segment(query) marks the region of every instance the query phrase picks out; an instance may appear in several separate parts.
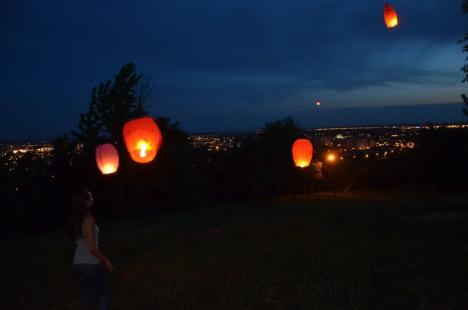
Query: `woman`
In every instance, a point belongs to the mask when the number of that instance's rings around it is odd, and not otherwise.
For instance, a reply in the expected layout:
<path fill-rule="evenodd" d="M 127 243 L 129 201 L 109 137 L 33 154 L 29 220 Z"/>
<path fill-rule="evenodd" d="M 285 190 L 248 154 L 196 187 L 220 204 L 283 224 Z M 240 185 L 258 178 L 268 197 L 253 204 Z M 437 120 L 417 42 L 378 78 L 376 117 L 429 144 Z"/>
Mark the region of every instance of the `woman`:
<path fill-rule="evenodd" d="M 99 229 L 91 213 L 91 209 L 93 206 L 93 197 L 90 191 L 86 190 L 82 190 L 74 195 L 69 220 L 70 236 L 76 243 L 76 249 L 74 255 L 73 264 L 79 275 L 81 280 L 84 292 L 84 309 L 92 309 L 96 302 L 101 310 L 107 309 L 108 303 L 106 276 L 103 267 L 107 269 L 109 272 L 113 271 L 113 265 L 100 251 L 98 247 L 98 239 Z"/>

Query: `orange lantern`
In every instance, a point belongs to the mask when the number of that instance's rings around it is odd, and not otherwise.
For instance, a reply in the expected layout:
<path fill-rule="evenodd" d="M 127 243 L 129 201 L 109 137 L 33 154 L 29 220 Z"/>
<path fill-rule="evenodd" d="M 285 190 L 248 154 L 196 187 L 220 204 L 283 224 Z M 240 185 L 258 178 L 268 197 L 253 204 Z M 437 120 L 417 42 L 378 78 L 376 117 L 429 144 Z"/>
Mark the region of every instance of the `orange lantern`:
<path fill-rule="evenodd" d="M 292 154 L 294 162 L 296 167 L 300 167 L 302 168 L 307 167 L 309 166 L 312 159 L 313 153 L 313 147 L 311 142 L 307 139 L 297 139 L 294 143 L 292 149 Z"/>
<path fill-rule="evenodd" d="M 117 151 L 115 147 L 111 144 L 104 144 L 98 146 L 95 151 L 96 163 L 100 171 L 104 174 L 110 174 L 114 173 L 118 170 L 119 162 L 119 156 Z"/>
<path fill-rule="evenodd" d="M 123 126 L 123 136 L 127 150 L 134 161 L 142 164 L 151 162 L 156 156 L 159 149 L 162 143 L 162 135 L 154 119 L 150 117 L 141 118 L 129 121 Z"/>
<path fill-rule="evenodd" d="M 386 2 L 384 8 L 384 18 L 387 28 L 393 28 L 397 26 L 398 24 L 398 18 L 397 14 L 395 10 L 390 4 Z"/>

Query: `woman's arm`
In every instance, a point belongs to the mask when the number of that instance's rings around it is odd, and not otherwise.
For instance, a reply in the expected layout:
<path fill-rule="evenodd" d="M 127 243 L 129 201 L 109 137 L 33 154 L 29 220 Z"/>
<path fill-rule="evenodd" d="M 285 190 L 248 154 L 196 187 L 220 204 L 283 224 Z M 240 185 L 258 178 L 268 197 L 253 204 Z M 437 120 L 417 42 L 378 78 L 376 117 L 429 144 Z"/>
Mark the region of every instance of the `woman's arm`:
<path fill-rule="evenodd" d="M 95 224 L 93 218 L 90 216 L 86 216 L 83 221 L 83 236 L 84 234 L 86 244 L 91 254 L 97 257 L 105 266 L 109 271 L 113 271 L 113 267 L 111 263 L 100 251 L 96 243 L 95 234 Z"/>

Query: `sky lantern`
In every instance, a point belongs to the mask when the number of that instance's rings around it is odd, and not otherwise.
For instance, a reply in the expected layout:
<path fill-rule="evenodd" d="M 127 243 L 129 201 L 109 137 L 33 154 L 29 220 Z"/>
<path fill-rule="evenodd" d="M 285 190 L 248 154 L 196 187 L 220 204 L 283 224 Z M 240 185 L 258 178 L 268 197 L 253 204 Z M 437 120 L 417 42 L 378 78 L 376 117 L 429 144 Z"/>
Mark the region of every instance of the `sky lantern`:
<path fill-rule="evenodd" d="M 320 106 L 321 104 L 321 103 L 320 99 L 317 99 L 316 102 L 316 106 Z"/>
<path fill-rule="evenodd" d="M 119 157 L 117 149 L 111 144 L 104 144 L 97 146 L 95 153 L 96 163 L 100 171 L 105 175 L 114 173 L 118 170 L 119 162 Z"/>
<path fill-rule="evenodd" d="M 123 136 L 127 150 L 134 161 L 142 164 L 151 162 L 156 156 L 159 149 L 162 143 L 162 135 L 154 119 L 150 117 L 144 117 L 126 122 L 123 129 Z"/>
<path fill-rule="evenodd" d="M 384 8 L 384 18 L 387 28 L 393 28 L 397 26 L 398 24 L 398 18 L 397 14 L 395 10 L 390 4 L 386 2 Z"/>
<path fill-rule="evenodd" d="M 311 142 L 307 139 L 297 139 L 294 143 L 292 149 L 292 154 L 294 162 L 296 167 L 304 168 L 309 166 L 312 159 L 313 151 L 313 147 Z"/>

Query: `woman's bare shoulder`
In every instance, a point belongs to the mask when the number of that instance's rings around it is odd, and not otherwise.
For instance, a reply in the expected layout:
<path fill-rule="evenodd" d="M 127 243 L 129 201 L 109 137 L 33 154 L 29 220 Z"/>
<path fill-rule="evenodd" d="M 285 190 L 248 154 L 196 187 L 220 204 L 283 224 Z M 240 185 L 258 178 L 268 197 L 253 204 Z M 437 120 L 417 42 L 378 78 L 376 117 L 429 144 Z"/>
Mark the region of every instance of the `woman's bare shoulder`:
<path fill-rule="evenodd" d="M 83 224 L 94 224 L 95 222 L 95 221 L 92 215 L 88 214 L 86 214 L 83 218 Z"/>

